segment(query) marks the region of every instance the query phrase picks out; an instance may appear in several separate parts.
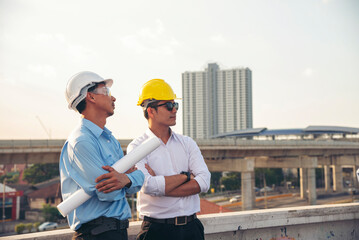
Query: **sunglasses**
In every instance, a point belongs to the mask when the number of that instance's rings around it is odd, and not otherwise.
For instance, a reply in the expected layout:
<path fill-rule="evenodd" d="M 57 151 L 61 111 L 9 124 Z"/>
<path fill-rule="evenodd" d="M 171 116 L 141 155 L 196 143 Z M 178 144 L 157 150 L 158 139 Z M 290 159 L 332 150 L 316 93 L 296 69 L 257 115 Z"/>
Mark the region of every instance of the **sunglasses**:
<path fill-rule="evenodd" d="M 177 111 L 179 107 L 179 104 L 176 102 L 166 102 L 166 103 L 158 105 L 156 105 L 156 107 L 163 106 L 165 106 L 166 107 L 168 111 L 172 111 L 174 107 Z"/>
<path fill-rule="evenodd" d="M 92 93 L 97 94 L 101 94 L 106 96 L 110 96 L 111 98 L 111 92 L 109 87 L 104 86 L 104 87 L 94 89 L 92 92 Z"/>

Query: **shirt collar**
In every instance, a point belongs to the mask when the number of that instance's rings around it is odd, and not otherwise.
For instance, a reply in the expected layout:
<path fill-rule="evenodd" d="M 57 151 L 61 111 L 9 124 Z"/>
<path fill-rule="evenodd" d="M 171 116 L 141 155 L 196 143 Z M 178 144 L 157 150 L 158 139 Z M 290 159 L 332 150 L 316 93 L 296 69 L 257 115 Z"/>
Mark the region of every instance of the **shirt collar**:
<path fill-rule="evenodd" d="M 148 127 L 145 133 L 150 137 L 156 137 L 158 138 Z M 176 134 L 170 127 L 170 134 L 171 132 L 169 140 L 172 138 L 175 138 Z M 163 141 L 159 138 L 161 141 L 161 142 Z"/>
<path fill-rule="evenodd" d="M 98 138 L 100 137 L 103 132 L 109 135 L 110 135 L 113 133 L 105 127 L 102 129 L 98 126 L 89 120 L 82 118 L 81 120 L 81 124 L 87 128 Z"/>
<path fill-rule="evenodd" d="M 146 130 L 146 134 L 150 137 L 157 137 L 149 128 Z"/>

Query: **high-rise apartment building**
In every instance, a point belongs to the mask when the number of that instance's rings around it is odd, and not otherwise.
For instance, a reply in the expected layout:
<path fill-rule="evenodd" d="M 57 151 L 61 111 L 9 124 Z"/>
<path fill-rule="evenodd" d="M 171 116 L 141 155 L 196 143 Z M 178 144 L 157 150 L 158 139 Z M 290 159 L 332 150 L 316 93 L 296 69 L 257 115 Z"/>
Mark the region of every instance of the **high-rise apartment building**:
<path fill-rule="evenodd" d="M 220 70 L 216 63 L 210 63 L 205 71 L 191 72 L 183 72 L 182 77 L 183 115 L 183 134 L 195 138 L 209 138 L 216 135 L 242 129 L 252 128 L 252 71 L 248 68 L 238 68 L 226 70 Z"/>

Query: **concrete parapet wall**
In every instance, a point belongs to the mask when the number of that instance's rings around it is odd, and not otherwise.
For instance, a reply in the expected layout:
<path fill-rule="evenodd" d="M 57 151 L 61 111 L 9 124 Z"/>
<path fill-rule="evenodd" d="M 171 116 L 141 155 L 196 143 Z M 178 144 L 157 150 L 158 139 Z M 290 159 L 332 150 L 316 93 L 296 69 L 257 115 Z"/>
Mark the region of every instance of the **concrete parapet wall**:
<path fill-rule="evenodd" d="M 352 203 L 348 204 L 341 204 L 299 207 L 248 211 L 203 215 L 199 216 L 204 226 L 207 240 L 212 240 L 216 239 L 229 240 L 239 239 L 244 240 L 254 239 L 289 240 L 295 240 L 314 239 L 318 240 L 325 239 L 337 240 L 341 239 L 352 240 L 359 239 L 359 203 Z M 64 229 L 38 233 L 25 234 L 0 238 L 0 240 L 5 239 L 31 239 L 43 240 L 47 239 L 64 240 L 70 240 L 73 232 L 69 229 Z M 134 239 L 140 228 L 141 222 L 132 222 L 128 231 L 130 240 Z"/>
<path fill-rule="evenodd" d="M 206 230 L 206 240 L 217 239 L 239 239 L 243 240 L 250 239 L 271 239 L 275 240 L 284 239 L 288 240 L 311 239 L 359 239 L 359 203 L 352 203 L 350 204 L 343 204 L 327 205 L 272 209 L 268 210 L 256 210 L 230 213 L 214 214 L 206 215 L 201 218 Z"/>

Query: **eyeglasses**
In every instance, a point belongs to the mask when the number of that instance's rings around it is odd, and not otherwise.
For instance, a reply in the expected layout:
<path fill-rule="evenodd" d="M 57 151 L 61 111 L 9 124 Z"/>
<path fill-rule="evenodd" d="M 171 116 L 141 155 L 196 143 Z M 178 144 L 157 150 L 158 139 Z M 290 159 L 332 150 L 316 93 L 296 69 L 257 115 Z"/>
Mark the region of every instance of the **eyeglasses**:
<path fill-rule="evenodd" d="M 157 107 L 162 106 L 166 106 L 166 107 L 168 111 L 172 111 L 174 107 L 177 111 L 179 108 L 179 104 L 176 102 L 168 102 L 158 105 L 155 106 Z"/>
<path fill-rule="evenodd" d="M 110 96 L 111 98 L 111 92 L 109 87 L 104 86 L 104 87 L 97 88 L 92 91 L 91 92 L 95 94 L 99 94 L 107 96 Z"/>

